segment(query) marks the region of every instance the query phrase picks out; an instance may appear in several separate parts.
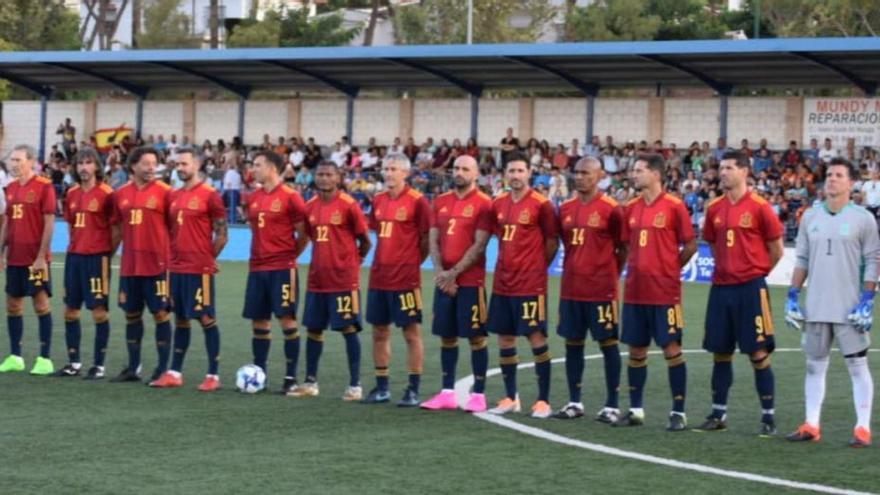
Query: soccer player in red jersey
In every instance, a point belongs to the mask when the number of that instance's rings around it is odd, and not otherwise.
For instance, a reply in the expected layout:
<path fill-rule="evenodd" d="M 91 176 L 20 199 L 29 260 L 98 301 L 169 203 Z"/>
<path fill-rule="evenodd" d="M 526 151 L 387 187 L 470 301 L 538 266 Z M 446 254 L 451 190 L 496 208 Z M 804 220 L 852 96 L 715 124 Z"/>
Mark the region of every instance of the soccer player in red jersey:
<path fill-rule="evenodd" d="M 298 287 L 297 259 L 309 242 L 305 226 L 305 204 L 299 193 L 283 183 L 282 174 L 285 167 L 284 159 L 273 151 L 263 150 L 255 155 L 252 167 L 253 176 L 260 186 L 248 199 L 248 220 L 252 233 L 251 251 L 243 317 L 253 321 L 253 332 L 252 345 L 254 364 L 266 371 L 271 342 L 271 319 L 273 315 L 280 321 L 285 341 L 286 372 L 281 392 L 287 394 L 297 383 L 296 374 L 300 343 L 297 325 Z"/>
<path fill-rule="evenodd" d="M 359 283 L 361 262 L 371 248 L 366 219 L 355 198 L 338 189 L 343 176 L 333 161 L 323 161 L 315 170 L 315 186 L 319 194 L 306 203 L 306 228 L 313 243 L 303 323 L 308 332 L 306 347 L 306 378 L 304 383 L 295 387 L 289 394 L 298 397 L 317 396 L 319 392 L 317 377 L 319 362 L 323 348 L 323 332 L 327 327 L 342 334 L 345 341 L 350 379 L 343 396 L 344 401 L 358 401 L 362 399 L 362 388 L 360 384 L 360 369 L 361 347 L 358 334 L 361 330 Z"/>
<path fill-rule="evenodd" d="M 184 183 L 183 188 L 171 192 L 168 222 L 170 226 L 171 257 L 170 264 L 170 295 L 175 316 L 174 349 L 170 370 L 166 372 L 157 380 L 150 383 L 152 387 L 165 388 L 179 387 L 183 385 L 182 370 L 184 359 L 190 343 L 191 333 L 190 321 L 194 319 L 199 321 L 203 330 L 208 360 L 207 375 L 198 389 L 204 392 L 211 392 L 220 388 L 218 365 L 220 346 L 220 335 L 216 319 L 215 288 L 214 276 L 217 271 L 216 259 L 228 241 L 228 230 L 224 205 L 220 194 L 200 176 L 202 166 L 192 147 L 178 148 L 177 171 L 178 177 Z"/>
<path fill-rule="evenodd" d="M 420 266 L 428 254 L 428 235 L 430 227 L 430 205 L 424 196 L 407 185 L 406 180 L 411 170 L 411 163 L 405 155 L 391 154 L 384 159 L 382 171 L 387 191 L 375 195 L 369 218 L 370 227 L 377 232 L 377 246 L 371 270 L 368 293 L 367 320 L 373 327 L 373 353 L 377 386 L 364 399 L 364 403 L 379 403 L 391 401 L 388 384 L 391 353 L 390 340 L 390 325 L 394 323 L 403 330 L 408 350 L 409 384 L 397 406 L 414 407 L 419 405 L 418 390 L 423 364 L 424 352 L 421 334 L 422 308 Z"/>
<path fill-rule="evenodd" d="M 81 333 L 80 310 L 83 305 L 91 311 L 96 330 L 94 345 L 94 364 L 88 371 L 84 379 L 92 380 L 103 379 L 105 375 L 104 365 L 110 330 L 109 316 L 110 262 L 119 244 L 119 230 L 110 227 L 113 208 L 112 189 L 103 179 L 102 163 L 99 154 L 92 148 L 83 148 L 76 155 L 74 177 L 77 183 L 67 192 L 64 215 L 68 225 L 70 241 L 65 261 L 64 285 L 65 289 L 65 335 L 68 352 L 69 363 L 57 372 L 57 376 L 77 376 L 81 372 L 80 349 Z"/>
<path fill-rule="evenodd" d="M 459 338 L 466 338 L 470 341 L 474 386 L 465 408 L 466 412 L 483 412 L 487 409 L 484 392 L 488 360 L 487 335 L 485 330 L 486 312 L 485 279 L 485 249 L 492 230 L 491 199 L 476 188 L 480 170 L 475 159 L 467 154 L 455 159 L 453 166 L 454 190 L 441 195 L 434 200 L 432 222 L 430 233 L 430 250 L 435 269 L 435 286 L 432 332 L 441 338 L 442 391 L 420 406 L 428 410 L 457 409 L 458 405 L 454 390 Z"/>
<path fill-rule="evenodd" d="M 128 159 L 132 180 L 114 193 L 114 209 L 112 223 L 121 229 L 122 249 L 119 295 L 119 305 L 126 314 L 126 335 L 128 355 L 128 364 L 117 377 L 113 378 L 113 382 L 140 382 L 141 344 L 144 332 L 143 313 L 145 308 L 152 313 L 156 326 L 156 341 L 158 361 L 150 381 L 158 379 L 167 368 L 172 334 L 167 273 L 169 253 L 169 241 L 167 217 L 171 187 L 154 177 L 158 161 L 158 152 L 150 147 L 140 147 L 133 150 Z"/>
<path fill-rule="evenodd" d="M 52 294 L 49 265 L 51 258 L 50 245 L 54 227 L 56 200 L 55 190 L 50 180 L 35 174 L 36 154 L 32 147 L 25 145 L 17 145 L 9 158 L 11 175 L 16 179 L 6 187 L 6 219 L 0 231 L 0 267 L 6 267 L 7 320 L 11 351 L 10 355 L 0 365 L 0 372 L 24 371 L 25 367 L 21 346 L 23 334 L 23 306 L 25 297 L 31 297 L 39 325 L 40 353 L 29 373 L 43 376 L 52 374 L 55 370 L 50 357 L 52 326 L 50 299 Z"/>
<path fill-rule="evenodd" d="M 637 156 L 632 174 L 634 185 L 641 195 L 626 204 L 624 238 L 629 244 L 623 315 L 622 341 L 629 345 L 628 379 L 630 391 L 630 410 L 616 422 L 613 426 L 638 426 L 644 423 L 643 391 L 647 376 L 647 352 L 652 340 L 662 348 L 668 367 L 669 380 L 673 401 L 667 431 L 683 431 L 686 427 L 685 405 L 686 385 L 686 364 L 681 351 L 681 338 L 684 324 L 681 303 L 681 269 L 695 253 L 697 248 L 691 220 L 684 203 L 679 199 L 663 191 L 665 161 L 660 154 L 646 154 Z"/>
<path fill-rule="evenodd" d="M 712 388 L 712 412 L 703 424 L 696 429 L 703 431 L 719 431 L 727 428 L 726 415 L 728 393 L 733 381 L 732 360 L 737 345 L 742 353 L 748 354 L 754 369 L 756 386 L 762 410 L 762 415 L 759 436 L 768 437 L 776 434 L 774 415 L 774 378 L 769 356 L 775 348 L 773 323 L 765 278 L 783 255 L 782 225 L 769 203 L 754 192 L 749 191 L 747 182 L 751 169 L 749 157 L 741 151 L 730 151 L 723 155 L 719 170 L 720 182 L 725 194 L 707 205 L 703 236 L 712 249 L 715 265 L 705 321 L 705 333 L 703 347 L 714 354 L 714 364 L 711 382 Z"/>
<path fill-rule="evenodd" d="M 561 204 L 559 213 L 561 241 L 564 247 L 564 261 L 562 278 L 558 333 L 566 339 L 566 370 L 570 402 L 553 416 L 562 419 L 570 419 L 584 416 L 581 400 L 581 382 L 584 369 L 584 354 L 585 340 L 588 332 L 598 344 L 603 354 L 605 367 L 606 402 L 595 418 L 600 422 L 613 423 L 619 416 L 618 400 L 621 362 L 618 344 L 618 284 L 627 253 L 627 247 L 622 238 L 623 222 L 623 210 L 615 200 L 598 189 L 598 184 L 604 174 L 601 163 L 595 157 L 584 157 L 576 163 L 573 172 L 577 196 Z"/>
<path fill-rule="evenodd" d="M 550 201 L 529 187 L 530 171 L 527 158 L 516 152 L 505 165 L 505 180 L 511 192 L 500 195 L 493 203 L 491 213 L 494 223 L 494 232 L 499 241 L 498 258 L 494 274 L 493 291 L 489 309 L 488 331 L 499 335 L 500 359 L 506 394 L 489 413 L 504 414 L 521 410 L 517 392 L 516 371 L 518 361 L 516 340 L 519 335 L 527 337 L 532 347 L 538 384 L 538 398 L 532 408 L 532 417 L 546 419 L 552 414 L 549 399 L 551 357 L 547 343 L 546 325 L 548 269 L 558 249 L 558 225 L 554 209 Z"/>

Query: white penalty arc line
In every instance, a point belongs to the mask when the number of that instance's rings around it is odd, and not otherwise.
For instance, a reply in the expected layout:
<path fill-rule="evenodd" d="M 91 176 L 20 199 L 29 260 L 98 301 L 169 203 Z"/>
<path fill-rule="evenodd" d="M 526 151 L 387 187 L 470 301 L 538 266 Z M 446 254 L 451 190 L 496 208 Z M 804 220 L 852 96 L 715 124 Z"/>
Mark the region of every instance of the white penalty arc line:
<path fill-rule="evenodd" d="M 544 440 L 599 453 L 680 469 L 706 474 L 726 477 L 782 487 L 830 494 L 853 495 L 872 495 L 871 493 L 817 484 L 801 482 L 745 472 L 719 468 L 707 465 L 682 461 L 631 451 L 571 438 L 517 422 L 504 417 L 485 413 L 477 413 L 475 417 L 493 424 Z M 470 389 L 474 381 L 473 374 L 456 381 L 455 388 L 458 402 L 461 406 L 466 403 Z M 487 371 L 487 378 L 501 374 L 500 367 Z M 774 352 L 801 352 L 800 348 L 780 348 Z M 524 369 L 534 367 L 534 363 L 521 363 L 517 369 Z M 603 358 L 601 354 L 585 356 L 586 360 Z M 705 353 L 705 350 L 682 350 L 685 353 Z M 551 360 L 554 364 L 564 362 L 564 357 Z M 659 354 L 663 351 L 651 351 L 650 354 Z M 879 352 L 876 348 L 870 352 Z"/>

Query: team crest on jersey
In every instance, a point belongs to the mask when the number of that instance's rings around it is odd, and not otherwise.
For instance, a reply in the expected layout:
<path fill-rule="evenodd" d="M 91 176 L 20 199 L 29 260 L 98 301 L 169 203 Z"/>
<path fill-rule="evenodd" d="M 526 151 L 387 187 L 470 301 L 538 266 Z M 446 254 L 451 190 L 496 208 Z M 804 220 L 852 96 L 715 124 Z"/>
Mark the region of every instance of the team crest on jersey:
<path fill-rule="evenodd" d="M 251 209 L 257 209 L 258 207 L 258 203 L 256 202 L 252 202 L 250 206 Z"/>
<path fill-rule="evenodd" d="M 330 219 L 330 223 L 333 225 L 341 225 L 342 223 L 342 216 L 340 212 L 338 211 L 334 211 L 331 215 Z"/>
<path fill-rule="evenodd" d="M 36 199 L 36 195 L 34 191 L 30 191 L 26 194 L 25 198 L 25 202 L 28 203 L 33 203 Z"/>
<path fill-rule="evenodd" d="M 446 206 L 443 206 L 439 211 L 440 214 L 443 214 L 448 212 L 448 210 Z"/>
<path fill-rule="evenodd" d="M 405 221 L 407 218 L 407 209 L 404 207 L 400 207 L 396 212 L 395 216 L 395 220 L 400 221 Z"/>
<path fill-rule="evenodd" d="M 566 215 L 563 220 L 563 223 L 570 224 L 568 223 L 572 223 L 573 219 L 571 215 Z"/>
<path fill-rule="evenodd" d="M 850 234 L 850 224 L 846 223 L 845 223 L 840 226 L 839 233 L 842 236 L 849 236 Z"/>
<path fill-rule="evenodd" d="M 276 212 L 276 213 L 281 211 L 281 202 L 278 198 L 271 203 L 270 207 L 270 211 L 272 212 Z"/>
<path fill-rule="evenodd" d="M 189 202 L 187 206 L 189 209 L 193 210 L 197 210 L 199 207 L 199 202 L 198 198 L 192 198 Z"/>
<path fill-rule="evenodd" d="M 526 224 L 530 223 L 531 217 L 530 212 L 527 210 L 523 210 L 520 214 L 518 219 L 518 223 L 522 224 Z"/>
<path fill-rule="evenodd" d="M 666 214 L 662 212 L 655 215 L 653 222 L 653 226 L 656 228 L 664 228 L 666 224 Z"/>
<path fill-rule="evenodd" d="M 93 198 L 89 203 L 87 207 L 88 211 L 93 212 L 97 212 L 99 208 L 99 204 L 97 200 Z"/>
<path fill-rule="evenodd" d="M 598 212 L 593 212 L 588 219 L 588 224 L 586 224 L 590 227 L 598 227 L 600 226 L 601 218 Z"/>
<path fill-rule="evenodd" d="M 474 209 L 472 205 L 467 205 L 463 210 L 462 212 L 462 216 L 467 218 L 472 217 L 474 213 Z"/>
<path fill-rule="evenodd" d="M 316 221 L 316 217 L 314 215 L 310 215 L 309 218 L 309 222 L 311 223 L 315 223 Z"/>
<path fill-rule="evenodd" d="M 70 206 L 70 209 L 74 211 L 76 210 L 77 204 L 76 202 L 72 202 Z"/>
<path fill-rule="evenodd" d="M 713 224 L 716 226 L 720 226 L 722 223 L 722 221 L 720 217 L 716 216 L 714 219 Z"/>
<path fill-rule="evenodd" d="M 739 226 L 743 228 L 748 228 L 752 227 L 752 215 L 749 213 L 745 213 L 740 216 Z"/>
<path fill-rule="evenodd" d="M 636 222 L 636 220 L 634 217 L 630 217 L 629 222 L 629 226 L 631 227 L 635 226 Z"/>
<path fill-rule="evenodd" d="M 149 209 L 155 209 L 158 204 L 158 199 L 154 196 L 150 196 L 147 201 L 145 206 Z"/>
<path fill-rule="evenodd" d="M 127 199 L 123 199 L 120 203 L 120 207 L 127 207 L 130 203 L 131 202 Z"/>

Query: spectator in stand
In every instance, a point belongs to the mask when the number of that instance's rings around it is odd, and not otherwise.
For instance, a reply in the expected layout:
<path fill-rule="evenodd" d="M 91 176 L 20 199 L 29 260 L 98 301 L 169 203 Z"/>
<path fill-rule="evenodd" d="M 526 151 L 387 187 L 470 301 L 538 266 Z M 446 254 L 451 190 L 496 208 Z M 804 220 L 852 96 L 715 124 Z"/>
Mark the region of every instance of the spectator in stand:
<path fill-rule="evenodd" d="M 552 159 L 552 165 L 557 167 L 561 169 L 566 169 L 568 165 L 569 157 L 564 145 L 561 142 L 557 147 Z"/>
<path fill-rule="evenodd" d="M 118 159 L 116 154 L 110 154 L 108 160 L 108 164 L 110 168 L 110 180 L 109 185 L 115 190 L 119 189 L 128 182 L 128 175 L 122 161 Z"/>
<path fill-rule="evenodd" d="M 420 149 L 415 143 L 413 138 L 409 137 L 407 140 L 407 144 L 404 148 L 403 153 L 410 159 L 411 163 L 416 163 L 416 157 L 419 153 Z"/>
<path fill-rule="evenodd" d="M 809 148 L 803 151 L 803 159 L 812 170 L 815 170 L 819 163 L 819 154 L 820 150 L 819 148 L 817 139 L 811 138 Z"/>
<path fill-rule="evenodd" d="M 840 151 L 833 148 L 832 144 L 832 140 L 829 138 L 825 138 L 822 149 L 818 152 L 819 160 L 826 164 L 830 163 L 831 159 L 835 158 L 840 156 Z"/>
<path fill-rule="evenodd" d="M 783 156 L 783 162 L 787 165 L 795 167 L 803 161 L 802 155 L 798 147 L 798 142 L 793 140 L 789 142 L 789 147 Z"/>
<path fill-rule="evenodd" d="M 345 153 L 349 153 L 353 150 L 350 144 L 347 136 L 341 136 L 340 139 L 341 146 L 341 150 Z"/>
<path fill-rule="evenodd" d="M 504 167 L 511 157 L 512 157 L 520 150 L 520 144 L 518 138 L 514 136 L 513 128 L 509 127 L 506 131 L 506 135 L 502 138 L 500 143 L 501 155 L 501 166 Z"/>
<path fill-rule="evenodd" d="M 303 164 L 305 160 L 305 153 L 301 150 L 299 145 L 294 144 L 291 151 L 288 156 L 288 161 L 295 169 L 299 169 Z M 337 149 L 342 147 L 337 142 Z"/>
<path fill-rule="evenodd" d="M 745 154 L 750 158 L 754 157 L 753 156 L 753 150 L 749 147 L 749 143 L 748 139 L 742 139 L 741 142 L 741 146 L 740 151 Z"/>
<path fill-rule="evenodd" d="M 549 198 L 557 208 L 569 197 L 569 191 L 566 177 L 563 175 L 558 167 L 552 167 L 550 177 L 548 191 Z"/>
<path fill-rule="evenodd" d="M 75 153 L 72 148 L 76 146 L 76 129 L 72 124 L 70 118 L 66 118 L 64 122 L 58 126 L 56 133 L 62 137 L 62 147 L 68 160 L 73 160 Z"/>
<path fill-rule="evenodd" d="M 465 152 L 468 155 L 478 160 L 479 159 L 480 151 L 478 144 L 474 138 L 469 138 L 467 141 Z"/>
<path fill-rule="evenodd" d="M 322 156 L 320 148 L 315 142 L 314 137 L 309 137 L 307 147 L 306 145 L 304 164 L 308 169 L 314 169 L 322 159 Z"/>
<path fill-rule="evenodd" d="M 869 180 L 859 183 L 857 188 L 862 195 L 864 206 L 877 218 L 880 211 L 880 172 L 876 168 L 870 172 L 870 176 Z"/>
<path fill-rule="evenodd" d="M 338 166 L 336 167 L 345 167 L 348 161 L 348 154 L 342 150 L 342 146 L 340 142 L 337 141 L 334 145 L 334 148 L 330 156 L 330 160 Z M 293 153 L 291 153 L 291 161 L 293 161 Z"/>
<path fill-rule="evenodd" d="M 404 148 L 399 137 L 395 137 L 393 141 L 393 143 L 389 150 L 390 150 L 390 153 L 397 154 L 402 154 L 404 150 Z"/>
<path fill-rule="evenodd" d="M 599 135 L 593 135 L 591 139 L 590 143 L 585 145 L 582 151 L 583 156 L 589 156 L 597 158 L 599 157 L 602 151 L 602 147 Z"/>
<path fill-rule="evenodd" d="M 727 150 L 726 140 L 720 136 L 717 141 L 717 144 L 711 155 L 712 155 L 719 164 L 724 154 Z"/>
<path fill-rule="evenodd" d="M 540 145 L 537 139 L 532 138 L 528 142 L 526 150 L 526 155 L 529 160 L 529 164 L 533 169 L 540 166 L 543 162 L 544 156 L 540 148 Z"/>

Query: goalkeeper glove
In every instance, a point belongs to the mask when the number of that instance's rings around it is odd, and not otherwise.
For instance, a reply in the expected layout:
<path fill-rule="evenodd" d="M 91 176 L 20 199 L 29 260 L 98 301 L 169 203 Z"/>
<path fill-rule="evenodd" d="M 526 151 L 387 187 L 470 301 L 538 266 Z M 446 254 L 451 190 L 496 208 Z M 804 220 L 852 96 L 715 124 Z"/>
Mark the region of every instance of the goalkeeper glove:
<path fill-rule="evenodd" d="M 799 302 L 800 288 L 791 287 L 788 292 L 788 296 L 785 307 L 785 321 L 788 326 L 796 330 L 801 330 L 801 322 L 805 320 L 804 313 L 801 308 Z"/>
<path fill-rule="evenodd" d="M 858 304 L 847 316 L 848 321 L 858 330 L 862 332 L 870 331 L 872 325 L 873 317 L 874 297 L 876 293 L 872 290 L 863 290 Z"/>

